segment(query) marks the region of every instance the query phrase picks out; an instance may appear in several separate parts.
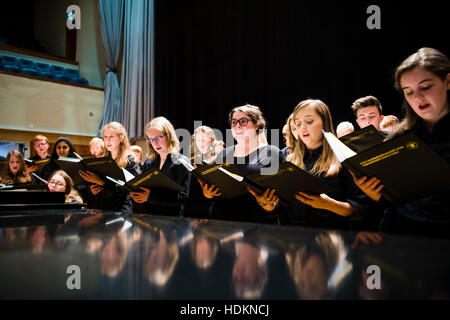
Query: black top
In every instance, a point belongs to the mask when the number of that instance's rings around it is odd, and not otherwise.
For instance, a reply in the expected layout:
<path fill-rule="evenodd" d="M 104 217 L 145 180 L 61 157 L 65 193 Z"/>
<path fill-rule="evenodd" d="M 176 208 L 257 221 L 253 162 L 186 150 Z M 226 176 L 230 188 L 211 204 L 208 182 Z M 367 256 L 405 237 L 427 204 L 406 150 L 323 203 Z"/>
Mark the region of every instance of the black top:
<path fill-rule="evenodd" d="M 108 179 L 103 178 L 105 183 L 101 192 L 96 195 L 92 194 L 89 188 L 89 184 L 83 185 L 83 190 L 77 188 L 85 203 L 86 201 L 88 209 L 98 209 L 119 212 L 131 212 L 131 197 L 127 191 L 122 187 L 113 182 Z M 138 164 L 134 161 L 134 157 L 130 155 L 128 158 L 128 163 L 125 169 L 135 176 L 139 173 Z"/>
<path fill-rule="evenodd" d="M 189 198 L 189 194 L 191 179 L 191 174 L 184 165 L 177 161 L 177 157 L 183 157 L 188 162 L 190 162 L 188 158 L 178 153 L 176 156 L 168 156 L 165 161 L 161 170 L 166 175 L 184 188 L 184 190 L 179 192 L 159 189 L 155 188 L 151 189 L 148 201 L 142 204 L 139 204 L 133 201 L 133 211 L 140 213 L 150 213 L 156 215 L 163 215 L 178 216 L 182 215 L 182 207 L 185 201 Z M 160 168 L 161 159 L 159 155 L 154 160 L 148 159 L 144 162 L 143 171 L 147 170 L 154 167 Z"/>
<path fill-rule="evenodd" d="M 420 234 L 430 236 L 443 236 L 450 237 L 450 194 L 448 192 L 441 194 L 437 194 L 421 198 L 398 206 L 394 206 L 382 197 L 379 205 L 387 210 L 380 229 L 386 232 L 413 234 Z M 450 114 L 448 114 L 437 123 L 436 123 L 431 133 L 420 120 L 415 127 L 411 130 L 421 139 L 434 151 L 446 161 L 450 163 Z"/>
<path fill-rule="evenodd" d="M 363 202 L 364 195 L 355 185 L 349 172 L 342 168 L 336 176 L 329 176 L 325 177 L 323 173 L 317 177 L 332 187 L 334 191 L 326 195 L 338 201 L 350 203 L 355 211 L 351 217 L 344 217 L 327 210 L 317 209 L 305 204 L 298 200 L 292 201 L 290 209 L 288 212 L 287 220 L 282 218 L 282 221 L 291 224 L 315 227 L 341 229 L 351 229 L 350 219 L 360 219 L 366 215 L 367 211 L 367 205 Z M 306 167 L 305 171 L 309 172 L 319 158 L 323 149 L 321 145 L 320 147 L 312 151 L 307 150 L 303 160 Z"/>
<path fill-rule="evenodd" d="M 277 223 L 277 219 L 276 215 L 278 210 L 270 213 L 261 208 L 258 204 L 254 196 L 249 193 L 247 195 L 227 200 L 221 199 L 217 197 L 213 199 L 213 205 L 210 214 L 210 218 L 215 219 L 241 221 L 265 223 Z M 267 168 L 273 165 L 276 169 L 276 164 L 285 162 L 285 158 L 277 146 L 267 145 L 256 150 L 245 157 L 234 157 L 235 146 L 231 146 L 223 149 L 216 159 L 216 163 L 225 163 L 236 164 L 238 168 L 244 175 L 262 168 Z"/>

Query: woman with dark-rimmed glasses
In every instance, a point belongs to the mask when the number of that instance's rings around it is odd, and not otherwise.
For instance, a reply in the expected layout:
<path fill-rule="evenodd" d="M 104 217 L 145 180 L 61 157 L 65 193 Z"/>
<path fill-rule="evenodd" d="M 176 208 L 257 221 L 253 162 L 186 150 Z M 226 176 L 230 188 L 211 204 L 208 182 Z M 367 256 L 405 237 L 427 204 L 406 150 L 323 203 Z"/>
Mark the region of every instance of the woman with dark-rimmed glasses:
<path fill-rule="evenodd" d="M 275 165 L 283 163 L 285 159 L 278 147 L 268 144 L 264 131 L 266 127 L 266 122 L 259 107 L 247 104 L 233 109 L 229 114 L 229 121 L 233 136 L 237 143 L 224 149 L 216 158 L 217 163 L 225 163 L 235 164 L 245 173 L 246 171 L 270 167 L 277 169 Z M 221 194 L 219 189 L 212 185 L 208 185 L 199 180 L 205 197 L 209 199 L 214 199 L 211 205 L 210 214 L 211 218 L 228 220 L 258 222 L 263 223 L 277 223 L 276 215 L 279 199 L 274 190 L 267 189 L 262 195 L 253 190 L 248 188 L 249 194 L 237 198 L 226 200 L 219 198 Z"/>

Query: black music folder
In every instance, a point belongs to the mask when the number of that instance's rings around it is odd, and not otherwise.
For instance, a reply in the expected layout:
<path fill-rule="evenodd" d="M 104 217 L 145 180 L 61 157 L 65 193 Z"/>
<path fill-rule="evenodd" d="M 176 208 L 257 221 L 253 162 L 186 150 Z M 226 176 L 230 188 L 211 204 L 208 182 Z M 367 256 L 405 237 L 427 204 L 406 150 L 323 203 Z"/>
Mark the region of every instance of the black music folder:
<path fill-rule="evenodd" d="M 34 160 L 26 158 L 24 158 L 26 166 L 29 167 L 33 166 L 34 165 L 38 165 L 38 169 L 35 172 L 39 174 L 42 172 L 43 167 L 49 163 L 50 162 L 50 158 L 42 159 L 38 160 Z"/>
<path fill-rule="evenodd" d="M 131 174 L 127 172 L 127 177 L 129 174 L 131 179 L 126 182 L 112 177 L 108 176 L 106 178 L 125 188 L 129 192 L 137 191 L 141 191 L 140 188 L 141 187 L 155 188 L 176 191 L 182 191 L 185 189 L 177 183 L 157 168 L 153 166 L 153 168 L 148 169 L 143 172 L 135 177 L 131 178 Z"/>
<path fill-rule="evenodd" d="M 351 170 L 358 176 L 376 177 L 380 179 L 384 187 L 381 193 L 392 202 L 398 204 L 430 195 L 450 191 L 450 164 L 437 154 L 412 132 L 394 137 L 390 140 L 358 153 L 351 152 L 335 137 L 329 133 L 324 133 L 327 140 L 342 165 Z"/>
<path fill-rule="evenodd" d="M 226 164 L 205 165 L 192 171 L 192 174 L 201 179 L 210 185 L 213 184 L 221 190 L 223 198 L 231 198 L 243 195 L 248 193 L 247 186 L 260 193 L 264 193 L 267 188 L 275 189 L 278 196 L 282 199 L 285 204 L 295 199 L 294 195 L 301 191 L 313 194 L 327 193 L 332 191 L 333 189 L 317 177 L 310 174 L 291 163 L 281 163 L 276 173 L 272 174 L 261 174 L 260 168 L 251 171 L 247 174 L 243 174 L 235 165 Z"/>
<path fill-rule="evenodd" d="M 86 183 L 84 179 L 83 180 L 79 174 L 79 170 L 90 171 L 97 174 L 103 178 L 109 176 L 115 179 L 124 181 L 124 174 L 122 170 L 111 157 L 106 157 L 94 158 L 90 157 L 81 159 L 75 158 L 61 157 L 55 161 L 60 168 L 60 169 L 65 171 L 72 179 L 75 185 L 80 184 Z"/>
<path fill-rule="evenodd" d="M 339 138 L 343 143 L 351 149 L 356 152 L 360 152 L 379 144 L 383 142 L 385 136 L 377 130 L 373 125 L 371 125 L 359 130 L 358 130 L 346 135 Z"/>

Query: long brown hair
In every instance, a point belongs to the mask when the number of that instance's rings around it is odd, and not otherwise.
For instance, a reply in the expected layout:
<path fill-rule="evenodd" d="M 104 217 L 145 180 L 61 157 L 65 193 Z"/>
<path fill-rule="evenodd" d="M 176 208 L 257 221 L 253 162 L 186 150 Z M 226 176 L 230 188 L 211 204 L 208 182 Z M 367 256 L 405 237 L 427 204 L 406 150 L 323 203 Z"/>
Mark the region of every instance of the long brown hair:
<path fill-rule="evenodd" d="M 264 129 L 266 129 L 266 121 L 263 116 L 263 114 L 259 107 L 254 105 L 247 104 L 242 106 L 236 107 L 230 111 L 228 118 L 230 126 L 231 126 L 232 117 L 235 112 L 241 112 L 249 116 L 252 121 L 257 127 L 258 129 L 256 133 L 258 140 L 258 144 L 268 144 L 266 134 Z"/>
<path fill-rule="evenodd" d="M 22 153 L 16 150 L 11 150 L 8 154 L 4 164 L 2 175 L 0 178 L 0 182 L 7 184 L 12 184 L 17 182 L 24 183 L 31 182 L 31 178 L 26 169 L 25 164 L 24 157 Z M 20 167 L 16 175 L 12 174 L 9 167 L 9 162 L 12 156 L 14 156 L 19 159 L 20 163 Z"/>
<path fill-rule="evenodd" d="M 411 71 L 417 68 L 422 68 L 434 74 L 444 81 L 450 72 L 450 61 L 443 53 L 435 49 L 425 47 L 420 49 L 415 53 L 411 55 L 407 58 L 396 68 L 394 76 L 394 87 L 404 96 L 403 104 L 403 109 L 405 114 L 404 118 L 397 127 L 397 129 L 386 138 L 388 140 L 401 133 L 414 127 L 420 118 L 413 110 L 406 100 L 400 83 L 402 75 L 406 72 Z M 448 99 L 448 89 L 447 91 L 447 101 Z"/>
<path fill-rule="evenodd" d="M 317 175 L 332 176 L 337 175 L 341 167 L 341 166 L 329 145 L 325 141 L 325 139 L 322 135 L 321 143 L 322 141 L 322 153 L 310 171 L 310 173 Z M 313 106 L 318 115 L 321 117 L 323 125 L 323 130 L 335 134 L 331 114 L 327 105 L 320 100 L 307 99 L 300 102 L 295 108 L 293 114 L 294 119 L 300 110 L 308 106 Z M 288 161 L 305 170 L 306 167 L 303 160 L 306 150 L 306 146 L 301 139 L 298 139 L 295 145 L 294 150 L 288 157 Z"/>

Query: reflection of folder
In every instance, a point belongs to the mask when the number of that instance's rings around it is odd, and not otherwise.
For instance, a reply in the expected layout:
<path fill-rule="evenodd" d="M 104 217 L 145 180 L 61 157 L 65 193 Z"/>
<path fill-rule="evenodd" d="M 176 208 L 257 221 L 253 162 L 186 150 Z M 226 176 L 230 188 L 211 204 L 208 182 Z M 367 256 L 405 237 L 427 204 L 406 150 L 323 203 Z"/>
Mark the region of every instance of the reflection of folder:
<path fill-rule="evenodd" d="M 90 171 L 104 178 L 107 176 L 109 176 L 119 180 L 124 180 L 124 174 L 123 172 L 111 157 L 89 158 L 79 159 L 75 158 L 61 157 L 55 161 L 59 167 L 63 170 L 72 178 L 75 185 L 85 183 L 79 174 L 79 170 Z"/>
<path fill-rule="evenodd" d="M 185 189 L 177 183 L 155 167 L 146 170 L 137 176 L 126 182 L 108 176 L 107 178 L 119 185 L 123 186 L 127 191 L 141 191 L 139 187 L 147 187 L 151 189 L 154 188 L 170 190 L 175 191 L 182 191 Z"/>
<path fill-rule="evenodd" d="M 380 179 L 384 187 L 381 192 L 386 198 L 395 203 L 401 203 L 415 199 L 438 193 L 450 191 L 450 165 L 430 148 L 412 132 L 396 136 L 396 137 L 357 154 L 349 152 L 346 148 L 339 140 L 329 133 L 324 133 L 328 142 L 341 163 L 346 167 L 354 172 L 358 176 L 366 176 L 370 177 L 375 176 Z"/>
<path fill-rule="evenodd" d="M 359 130 L 358 130 L 346 135 L 339 138 L 343 143 L 355 152 L 359 152 L 367 149 L 383 142 L 384 136 L 372 125 L 371 125 Z"/>

